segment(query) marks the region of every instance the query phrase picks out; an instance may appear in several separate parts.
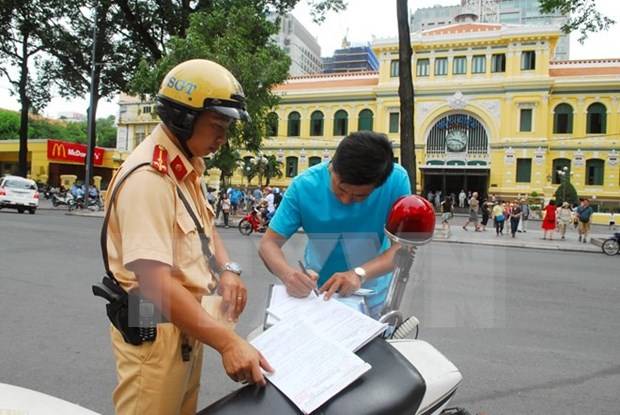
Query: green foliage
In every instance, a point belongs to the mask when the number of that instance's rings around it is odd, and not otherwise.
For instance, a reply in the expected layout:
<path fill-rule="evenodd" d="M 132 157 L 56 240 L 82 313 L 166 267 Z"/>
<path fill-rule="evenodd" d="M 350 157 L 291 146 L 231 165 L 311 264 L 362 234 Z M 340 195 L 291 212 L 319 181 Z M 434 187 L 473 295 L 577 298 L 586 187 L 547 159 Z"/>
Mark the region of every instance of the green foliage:
<path fill-rule="evenodd" d="M 28 138 L 37 139 L 57 139 L 72 142 L 87 143 L 87 122 L 68 122 L 60 120 L 52 120 L 39 117 L 31 117 L 28 126 Z M 97 120 L 96 130 L 97 146 L 112 148 L 116 147 L 116 129 L 114 116 L 111 116 Z M 19 113 L 0 109 L 0 140 L 17 139 L 19 136 Z"/>
<path fill-rule="evenodd" d="M 530 197 L 534 198 L 539 197 L 539 196 L 538 192 L 534 191 L 532 191 L 530 195 Z"/>
<path fill-rule="evenodd" d="M 234 148 L 244 147 L 251 151 L 258 150 L 266 129 L 267 113 L 278 104 L 278 98 L 269 90 L 275 85 L 284 81 L 287 77 L 290 60 L 285 54 L 270 38 L 278 29 L 277 25 L 270 21 L 249 2 L 237 0 L 227 2 L 226 6 L 208 13 L 201 12 L 195 13 L 191 16 L 186 38 L 173 37 L 168 44 L 168 54 L 159 61 L 156 66 L 150 67 L 146 61 L 142 61 L 132 82 L 133 92 L 143 95 L 154 96 L 165 74 L 176 65 L 189 59 L 200 58 L 209 59 L 224 64 L 233 74 L 241 84 L 248 99 L 247 104 L 252 122 L 235 125 L 231 131 L 230 138 Z M 234 26 L 228 23 L 235 21 Z"/>
<path fill-rule="evenodd" d="M 607 30 L 612 25 L 616 23 L 615 20 L 602 15 L 596 8 L 595 0 L 539 0 L 541 13 L 548 13 L 559 12 L 562 14 L 568 16 L 568 20 L 561 28 L 563 32 L 568 33 L 575 31 L 580 31 L 579 42 L 583 43 L 590 33 Z"/>
<path fill-rule="evenodd" d="M 281 167 L 283 163 L 277 160 L 276 155 L 270 155 L 266 156 L 267 160 L 265 164 L 262 172 L 262 176 L 265 177 L 267 187 L 269 184 L 271 179 L 277 177 L 279 178 L 283 176 L 283 171 L 282 173 Z"/>
<path fill-rule="evenodd" d="M 568 180 L 564 183 L 560 184 L 556 190 L 554 196 L 556 201 L 556 205 L 559 206 L 565 201 L 569 202 L 571 206 L 578 203 L 578 195 L 576 190 L 572 184 Z"/>
<path fill-rule="evenodd" d="M 205 159 L 206 168 L 209 169 L 215 168 L 219 169 L 221 173 L 220 178 L 221 185 L 226 188 L 237 167 L 242 160 L 238 151 L 233 149 L 228 143 L 221 147 L 219 151 L 210 157 Z"/>
<path fill-rule="evenodd" d="M 19 134 L 20 118 L 18 113 L 13 111 L 4 110 L 0 109 L 0 140 L 19 139 Z"/>

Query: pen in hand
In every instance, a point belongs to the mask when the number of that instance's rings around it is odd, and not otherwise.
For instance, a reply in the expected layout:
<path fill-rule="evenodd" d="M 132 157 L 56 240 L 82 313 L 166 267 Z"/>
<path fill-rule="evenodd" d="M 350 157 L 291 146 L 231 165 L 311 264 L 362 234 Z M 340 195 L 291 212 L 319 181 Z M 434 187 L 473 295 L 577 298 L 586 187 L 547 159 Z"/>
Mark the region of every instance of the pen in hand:
<path fill-rule="evenodd" d="M 312 279 L 312 277 L 308 272 L 303 263 L 301 260 L 298 260 L 298 263 L 301 270 L 305 275 L 311 279 Z M 312 290 L 317 297 L 320 296 L 318 289 L 316 287 L 312 289 Z"/>

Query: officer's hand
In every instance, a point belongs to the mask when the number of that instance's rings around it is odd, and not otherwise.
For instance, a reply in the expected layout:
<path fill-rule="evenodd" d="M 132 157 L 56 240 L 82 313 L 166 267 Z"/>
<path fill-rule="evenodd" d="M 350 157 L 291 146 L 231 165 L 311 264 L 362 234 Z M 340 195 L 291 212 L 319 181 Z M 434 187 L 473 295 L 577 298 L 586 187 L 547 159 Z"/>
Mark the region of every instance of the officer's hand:
<path fill-rule="evenodd" d="M 230 345 L 224 348 L 221 354 L 224 368 L 228 376 L 233 380 L 239 382 L 245 382 L 264 386 L 266 382 L 262 372 L 261 368 L 270 373 L 274 371 L 263 355 L 245 340 L 238 336 Z"/>
<path fill-rule="evenodd" d="M 322 287 L 320 291 L 325 293 L 325 300 L 328 300 L 336 292 L 343 296 L 349 296 L 361 287 L 361 282 L 359 277 L 351 270 L 346 272 L 334 273 Z"/>
<path fill-rule="evenodd" d="M 309 277 L 301 271 L 292 268 L 282 279 L 287 289 L 288 294 L 294 297 L 303 298 L 308 296 L 313 289 L 317 288 L 318 273 L 308 269 Z"/>
<path fill-rule="evenodd" d="M 244 283 L 238 275 L 229 271 L 224 271 L 221 275 L 218 293 L 222 294 L 223 304 L 222 304 L 225 314 L 230 321 L 237 321 L 247 302 L 247 291 Z"/>

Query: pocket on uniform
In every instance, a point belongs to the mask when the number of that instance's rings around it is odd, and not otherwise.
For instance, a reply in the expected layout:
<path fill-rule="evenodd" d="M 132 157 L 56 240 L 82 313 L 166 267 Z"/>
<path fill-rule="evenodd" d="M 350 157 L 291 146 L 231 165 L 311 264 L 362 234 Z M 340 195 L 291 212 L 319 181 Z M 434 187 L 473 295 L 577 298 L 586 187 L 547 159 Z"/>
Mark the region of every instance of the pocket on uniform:
<path fill-rule="evenodd" d="M 183 211 L 176 214 L 176 221 L 179 231 L 180 232 L 175 232 L 175 242 L 174 240 L 175 253 L 174 257 L 175 261 L 175 265 L 183 265 L 191 263 L 199 259 L 202 255 L 199 234 L 195 224 L 187 212 Z"/>

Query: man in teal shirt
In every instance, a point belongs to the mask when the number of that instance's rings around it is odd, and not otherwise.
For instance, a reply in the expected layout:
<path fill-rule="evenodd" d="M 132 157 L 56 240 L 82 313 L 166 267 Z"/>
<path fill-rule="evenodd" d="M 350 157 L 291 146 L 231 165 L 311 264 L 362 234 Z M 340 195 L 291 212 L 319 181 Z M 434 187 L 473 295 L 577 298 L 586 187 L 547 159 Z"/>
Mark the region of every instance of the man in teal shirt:
<path fill-rule="evenodd" d="M 377 316 L 386 297 L 393 267 L 393 258 L 398 246 L 391 244 L 384 232 L 385 221 L 394 202 L 402 196 L 410 194 L 410 183 L 407 173 L 401 166 L 394 163 L 392 146 L 385 135 L 366 131 L 350 134 L 341 141 L 330 163 L 322 163 L 307 170 L 293 180 L 260 243 L 259 254 L 270 271 L 282 280 L 291 296 L 304 297 L 318 286 L 328 299 L 336 292 L 346 297 L 362 287 L 373 290 L 374 294 L 367 301 L 372 316 Z M 301 226 L 308 238 L 304 259 L 307 268 L 318 271 L 318 281 L 310 278 L 295 266 L 296 259 L 286 260 L 281 247 Z"/>

